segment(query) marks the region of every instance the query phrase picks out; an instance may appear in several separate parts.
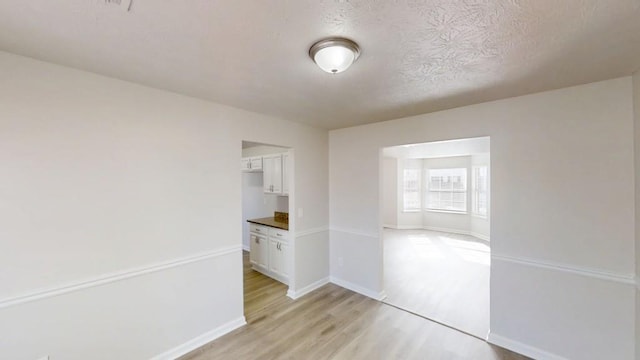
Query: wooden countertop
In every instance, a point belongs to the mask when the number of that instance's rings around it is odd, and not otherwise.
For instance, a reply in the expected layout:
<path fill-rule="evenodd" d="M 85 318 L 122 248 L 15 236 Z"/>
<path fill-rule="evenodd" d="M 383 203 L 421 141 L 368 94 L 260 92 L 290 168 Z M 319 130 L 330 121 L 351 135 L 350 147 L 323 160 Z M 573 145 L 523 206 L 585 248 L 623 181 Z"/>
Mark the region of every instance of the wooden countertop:
<path fill-rule="evenodd" d="M 247 222 L 253 223 L 255 224 L 267 226 L 281 229 L 289 231 L 288 230 L 288 226 L 289 228 L 288 222 L 286 222 L 276 221 L 274 217 L 265 217 L 267 218 L 252 219 L 248 219 Z"/>

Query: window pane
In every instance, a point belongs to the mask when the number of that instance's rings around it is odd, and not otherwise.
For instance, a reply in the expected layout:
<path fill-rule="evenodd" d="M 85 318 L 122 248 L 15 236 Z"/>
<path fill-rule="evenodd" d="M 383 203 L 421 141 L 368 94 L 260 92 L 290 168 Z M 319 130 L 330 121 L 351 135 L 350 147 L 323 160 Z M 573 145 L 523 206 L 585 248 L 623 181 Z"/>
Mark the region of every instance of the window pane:
<path fill-rule="evenodd" d="M 429 209 L 430 208 L 437 208 L 439 203 L 439 193 L 437 192 L 429 192 L 428 197 L 428 201 L 427 201 Z"/>
<path fill-rule="evenodd" d="M 467 168 L 451 168 L 449 169 L 429 169 L 427 175 L 429 179 L 428 190 L 428 195 L 426 198 L 427 208 L 437 210 L 466 211 Z"/>
<path fill-rule="evenodd" d="M 403 173 L 403 202 L 404 210 L 419 210 L 421 207 L 420 200 L 421 196 L 420 183 L 420 169 L 405 169 Z"/>
<path fill-rule="evenodd" d="M 473 213 L 483 216 L 487 216 L 488 186 L 488 166 L 479 166 L 473 168 L 473 182 L 472 209 Z"/>

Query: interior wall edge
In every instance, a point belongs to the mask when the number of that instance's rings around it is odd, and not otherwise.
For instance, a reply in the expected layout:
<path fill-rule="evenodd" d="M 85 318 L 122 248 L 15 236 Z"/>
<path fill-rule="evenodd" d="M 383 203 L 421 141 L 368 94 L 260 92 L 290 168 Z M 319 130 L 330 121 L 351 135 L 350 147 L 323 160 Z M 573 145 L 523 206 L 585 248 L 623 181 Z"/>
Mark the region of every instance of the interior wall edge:
<path fill-rule="evenodd" d="M 69 283 L 45 289 L 41 289 L 27 294 L 10 297 L 0 300 L 0 309 L 6 308 L 69 293 L 78 291 L 106 284 L 120 281 L 149 274 L 214 258 L 236 253 L 242 250 L 242 245 L 235 245 L 210 251 L 156 263 L 112 273 L 105 274 L 88 279 Z"/>

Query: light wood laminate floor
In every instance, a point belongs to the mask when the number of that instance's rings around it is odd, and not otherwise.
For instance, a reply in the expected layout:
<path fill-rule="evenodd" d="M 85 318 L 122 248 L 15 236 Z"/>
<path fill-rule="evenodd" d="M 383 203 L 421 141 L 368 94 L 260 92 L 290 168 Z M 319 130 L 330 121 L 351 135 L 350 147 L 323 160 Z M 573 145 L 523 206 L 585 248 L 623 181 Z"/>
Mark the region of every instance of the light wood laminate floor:
<path fill-rule="evenodd" d="M 385 289 L 387 296 L 384 302 L 448 325 L 485 340 L 489 330 L 489 299 L 490 251 L 488 243 L 471 236 L 424 230 L 403 230 L 385 229 L 384 233 Z"/>
<path fill-rule="evenodd" d="M 287 287 L 248 268 L 248 259 L 245 252 L 245 312 L 247 325 L 228 334 L 183 357 L 192 360 L 219 359 L 445 359 L 501 359 L 518 360 L 526 358 L 443 326 L 332 284 L 327 285 L 295 301 L 285 297 Z"/>

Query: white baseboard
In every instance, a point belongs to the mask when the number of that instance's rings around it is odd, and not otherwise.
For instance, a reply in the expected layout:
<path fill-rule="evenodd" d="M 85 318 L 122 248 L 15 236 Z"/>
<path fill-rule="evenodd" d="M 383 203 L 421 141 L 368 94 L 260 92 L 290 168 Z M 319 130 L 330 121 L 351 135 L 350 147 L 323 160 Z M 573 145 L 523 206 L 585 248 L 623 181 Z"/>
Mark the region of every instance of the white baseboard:
<path fill-rule="evenodd" d="M 535 359 L 556 360 L 567 360 L 567 359 L 558 355 L 554 354 L 548 352 L 526 344 L 497 335 L 493 333 L 489 333 L 487 340 L 488 343 L 498 346 Z"/>
<path fill-rule="evenodd" d="M 393 227 L 392 228 L 400 230 L 420 230 L 424 228 L 422 226 L 406 225 L 397 225 Z"/>
<path fill-rule="evenodd" d="M 337 285 L 347 289 L 358 293 L 371 298 L 378 301 L 382 301 L 386 298 L 386 294 L 384 291 L 378 292 L 373 291 L 342 279 L 336 277 L 330 276 L 330 282 Z"/>
<path fill-rule="evenodd" d="M 246 321 L 244 315 L 242 317 L 231 321 L 216 328 L 197 337 L 152 358 L 151 360 L 171 360 L 175 359 L 201 347 L 210 342 L 236 329 L 245 325 Z"/>
<path fill-rule="evenodd" d="M 296 291 L 294 291 L 290 289 L 287 291 L 287 296 L 292 299 L 294 300 L 299 298 L 325 285 L 330 282 L 329 276 L 325 278 L 321 279 Z"/>

